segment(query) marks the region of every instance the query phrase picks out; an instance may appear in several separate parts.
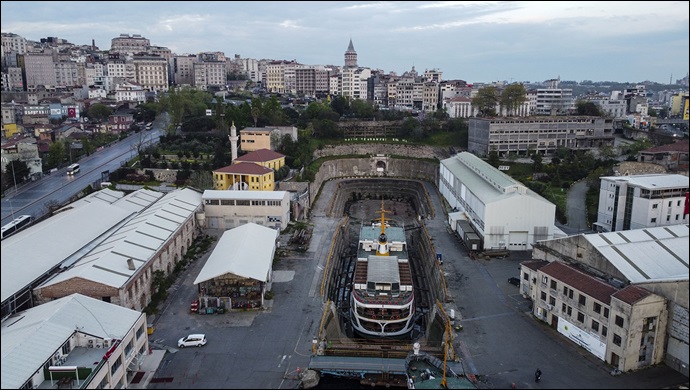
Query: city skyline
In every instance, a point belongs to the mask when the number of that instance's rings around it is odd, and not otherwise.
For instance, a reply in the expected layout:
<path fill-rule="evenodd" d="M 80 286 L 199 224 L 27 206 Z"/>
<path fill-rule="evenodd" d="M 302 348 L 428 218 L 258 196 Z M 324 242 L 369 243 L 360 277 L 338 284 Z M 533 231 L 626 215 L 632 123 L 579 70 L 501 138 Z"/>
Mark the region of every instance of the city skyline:
<path fill-rule="evenodd" d="M 429 68 L 443 71 L 443 79 L 462 79 L 469 82 L 516 81 L 538 82 L 558 77 L 562 80 L 672 83 L 688 74 L 689 42 L 689 2 L 304 2 L 65 2 L 61 3 L 2 1 L 2 32 L 12 32 L 34 42 L 47 37 L 57 37 L 78 45 L 91 44 L 93 39 L 101 51 L 110 49 L 111 40 L 122 34 L 138 34 L 150 40 L 151 44 L 166 47 L 176 54 L 222 51 L 230 59 L 237 53 L 244 58 L 290 60 L 309 65 L 343 65 L 343 56 L 351 38 L 358 57 L 358 65 L 400 74 L 414 67 L 420 73 Z"/>

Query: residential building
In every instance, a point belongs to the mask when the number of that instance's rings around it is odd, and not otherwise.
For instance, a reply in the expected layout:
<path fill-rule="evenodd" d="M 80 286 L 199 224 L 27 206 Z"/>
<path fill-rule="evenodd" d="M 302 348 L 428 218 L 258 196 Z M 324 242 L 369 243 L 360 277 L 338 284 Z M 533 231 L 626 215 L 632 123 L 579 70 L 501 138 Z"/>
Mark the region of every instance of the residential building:
<path fill-rule="evenodd" d="M 43 86 L 47 89 L 51 89 L 55 87 L 56 83 L 56 75 L 53 54 L 50 50 L 43 52 L 28 52 L 23 55 L 24 69 L 26 76 L 26 86 L 28 91 L 35 91 L 39 86 Z"/>
<path fill-rule="evenodd" d="M 550 155 L 560 147 L 576 150 L 597 150 L 603 146 L 614 146 L 613 119 L 597 117 L 577 116 L 536 116 L 532 117 L 469 118 L 468 151 L 481 156 L 487 156 L 490 151 L 494 150 L 504 157 L 511 153 L 526 156 L 528 152 L 538 152 L 544 155 Z"/>
<path fill-rule="evenodd" d="M 127 112 L 115 112 L 109 116 L 108 121 L 110 131 L 118 134 L 124 132 L 128 132 L 132 124 L 134 124 L 134 117 L 133 113 Z"/>
<path fill-rule="evenodd" d="M 192 86 L 195 80 L 194 73 L 194 65 L 196 61 L 196 56 L 192 55 L 187 55 L 183 56 L 175 56 L 173 59 L 173 69 L 174 81 L 175 85 L 187 85 Z"/>
<path fill-rule="evenodd" d="M 14 174 L 10 172 L 6 172 L 7 165 L 12 161 L 21 161 L 25 163 L 29 169 L 29 177 L 42 175 L 42 160 L 39 155 L 37 141 L 34 137 L 27 134 L 23 135 L 18 134 L 13 136 L 1 145 L 0 150 L 1 154 L 0 163 L 0 171 L 3 175 L 8 174 Z M 27 178 L 15 177 L 16 182 L 20 182 Z"/>
<path fill-rule="evenodd" d="M 149 354 L 146 313 L 125 308 L 94 298 L 75 293 L 18 313 L 3 320 L 0 328 L 2 340 L 2 388 L 9 389 L 68 388 L 76 387 L 84 389 L 127 388 L 131 379 L 140 368 L 141 361 Z"/>
<path fill-rule="evenodd" d="M 194 86 L 204 90 L 211 86 L 226 86 L 226 66 L 225 62 L 215 61 L 205 61 L 203 62 L 196 62 L 192 64 L 194 77 Z"/>
<path fill-rule="evenodd" d="M 118 102 L 135 102 L 142 103 L 146 101 L 146 92 L 144 87 L 135 82 L 125 81 L 116 85 L 115 92 L 115 100 Z"/>
<path fill-rule="evenodd" d="M 112 39 L 111 44 L 110 53 L 124 53 L 135 54 L 149 51 L 148 50 L 150 45 L 150 40 L 145 38 L 138 34 L 134 34 L 130 36 L 129 34 L 120 34 L 120 36 Z"/>
<path fill-rule="evenodd" d="M 271 126 L 262 128 L 250 127 L 240 130 L 240 150 L 247 152 L 255 151 L 263 149 L 275 150 L 276 146 L 274 143 L 281 142 L 284 135 L 290 135 L 293 141 L 296 142 L 298 137 L 297 128 L 293 126 Z"/>
<path fill-rule="evenodd" d="M 141 85 L 145 90 L 157 92 L 168 90 L 168 64 L 166 59 L 162 57 L 152 56 L 133 56 L 132 63 L 134 71 L 134 81 Z"/>
<path fill-rule="evenodd" d="M 600 178 L 599 202 L 597 220 L 592 226 L 599 232 L 607 232 L 682 224 L 688 224 L 688 208 L 687 203 L 689 187 L 689 177 L 678 174 L 648 174 L 646 175 L 618 176 L 606 176 Z"/>
<path fill-rule="evenodd" d="M 287 228 L 291 218 L 291 200 L 289 191 L 247 191 L 225 190 L 206 190 L 203 194 L 205 227 L 213 229 L 228 229 L 251 223 L 276 229 L 281 231 Z"/>
<path fill-rule="evenodd" d="M 674 172 L 685 172 L 686 176 L 689 169 L 689 141 L 687 139 L 677 141 L 671 144 L 662 145 L 643 150 L 638 153 L 638 161 L 651 163 L 663 166 L 667 171 Z"/>
<path fill-rule="evenodd" d="M 555 205 L 537 194 L 528 188 L 469 152 L 462 152 L 450 158 L 441 160 L 438 187 L 441 194 L 446 200 L 451 208 L 458 213 L 456 219 L 467 221 L 482 241 L 481 250 L 501 249 L 506 250 L 530 250 L 534 242 L 551 238 L 555 236 Z"/>
<path fill-rule="evenodd" d="M 563 89 L 559 88 L 560 79 L 547 80 L 548 88 L 538 88 L 536 91 L 536 104 L 534 107 L 533 115 L 566 115 L 571 113 L 575 106 L 574 105 L 575 102 L 572 93 L 572 89 Z"/>

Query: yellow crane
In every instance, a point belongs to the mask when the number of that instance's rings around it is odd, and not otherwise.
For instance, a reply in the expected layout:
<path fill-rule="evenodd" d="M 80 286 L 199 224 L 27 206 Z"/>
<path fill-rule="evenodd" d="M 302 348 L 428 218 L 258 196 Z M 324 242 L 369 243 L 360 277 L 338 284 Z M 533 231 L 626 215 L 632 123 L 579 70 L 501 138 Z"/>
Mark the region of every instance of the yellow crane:
<path fill-rule="evenodd" d="M 443 375 L 442 379 L 441 384 L 443 388 L 447 388 L 446 371 L 447 373 L 447 361 L 449 354 L 449 349 L 454 357 L 454 353 L 452 343 L 452 330 L 449 318 L 446 314 L 440 301 L 437 299 L 437 305 L 443 314 L 444 318 L 445 327 L 444 340 L 444 344 Z"/>

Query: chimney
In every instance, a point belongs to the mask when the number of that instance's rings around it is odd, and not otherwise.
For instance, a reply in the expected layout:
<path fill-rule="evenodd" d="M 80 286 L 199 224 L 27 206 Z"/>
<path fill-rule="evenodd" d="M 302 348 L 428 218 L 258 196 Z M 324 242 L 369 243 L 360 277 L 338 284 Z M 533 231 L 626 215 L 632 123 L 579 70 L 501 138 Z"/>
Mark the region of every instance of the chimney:
<path fill-rule="evenodd" d="M 127 258 L 128 269 L 131 270 L 135 270 L 135 267 L 132 259 L 130 257 L 128 260 Z"/>

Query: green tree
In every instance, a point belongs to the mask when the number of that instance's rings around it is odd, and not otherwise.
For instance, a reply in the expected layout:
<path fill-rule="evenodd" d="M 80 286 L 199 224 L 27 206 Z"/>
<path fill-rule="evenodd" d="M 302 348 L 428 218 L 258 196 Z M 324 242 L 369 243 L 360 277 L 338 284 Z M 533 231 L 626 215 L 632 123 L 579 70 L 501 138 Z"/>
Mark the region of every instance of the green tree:
<path fill-rule="evenodd" d="M 500 161 L 498 153 L 496 150 L 491 150 L 488 155 L 488 159 L 487 162 L 492 166 L 495 168 L 498 168 Z"/>
<path fill-rule="evenodd" d="M 62 142 L 57 141 L 50 144 L 48 155 L 48 167 L 45 167 L 51 169 L 60 166 L 64 160 L 65 152 L 64 146 Z"/>
<path fill-rule="evenodd" d="M 536 152 L 531 155 L 531 156 L 533 163 L 533 172 L 540 172 L 542 169 L 542 157 L 541 153 L 537 152 Z"/>
<path fill-rule="evenodd" d="M 479 89 L 477 94 L 472 100 L 472 106 L 477 108 L 479 112 L 479 116 L 495 116 L 496 114 L 495 109 L 499 101 L 499 96 L 497 88 L 493 86 L 490 86 Z"/>
<path fill-rule="evenodd" d="M 106 120 L 112 113 L 112 109 L 106 105 L 99 103 L 91 105 L 87 111 L 88 118 L 97 120 L 102 121 Z"/>
<path fill-rule="evenodd" d="M 598 106 L 593 102 L 580 99 L 576 103 L 576 115 L 593 116 L 603 116 L 603 114 Z"/>
<path fill-rule="evenodd" d="M 508 116 L 514 115 L 515 111 L 527 101 L 526 92 L 525 88 L 523 84 L 511 84 L 506 87 L 502 92 L 500 98 L 500 103 L 502 108 L 506 109 Z"/>
<path fill-rule="evenodd" d="M 257 125 L 258 127 L 258 120 L 262 113 L 262 100 L 259 98 L 253 98 L 251 102 L 251 115 L 253 119 L 255 128 Z"/>
<path fill-rule="evenodd" d="M 30 170 L 28 166 L 24 161 L 18 160 L 10 160 L 5 167 L 5 171 L 2 176 L 4 182 L 3 184 L 3 188 L 8 188 L 14 186 L 15 182 L 18 184 L 23 182 L 30 174 Z"/>

